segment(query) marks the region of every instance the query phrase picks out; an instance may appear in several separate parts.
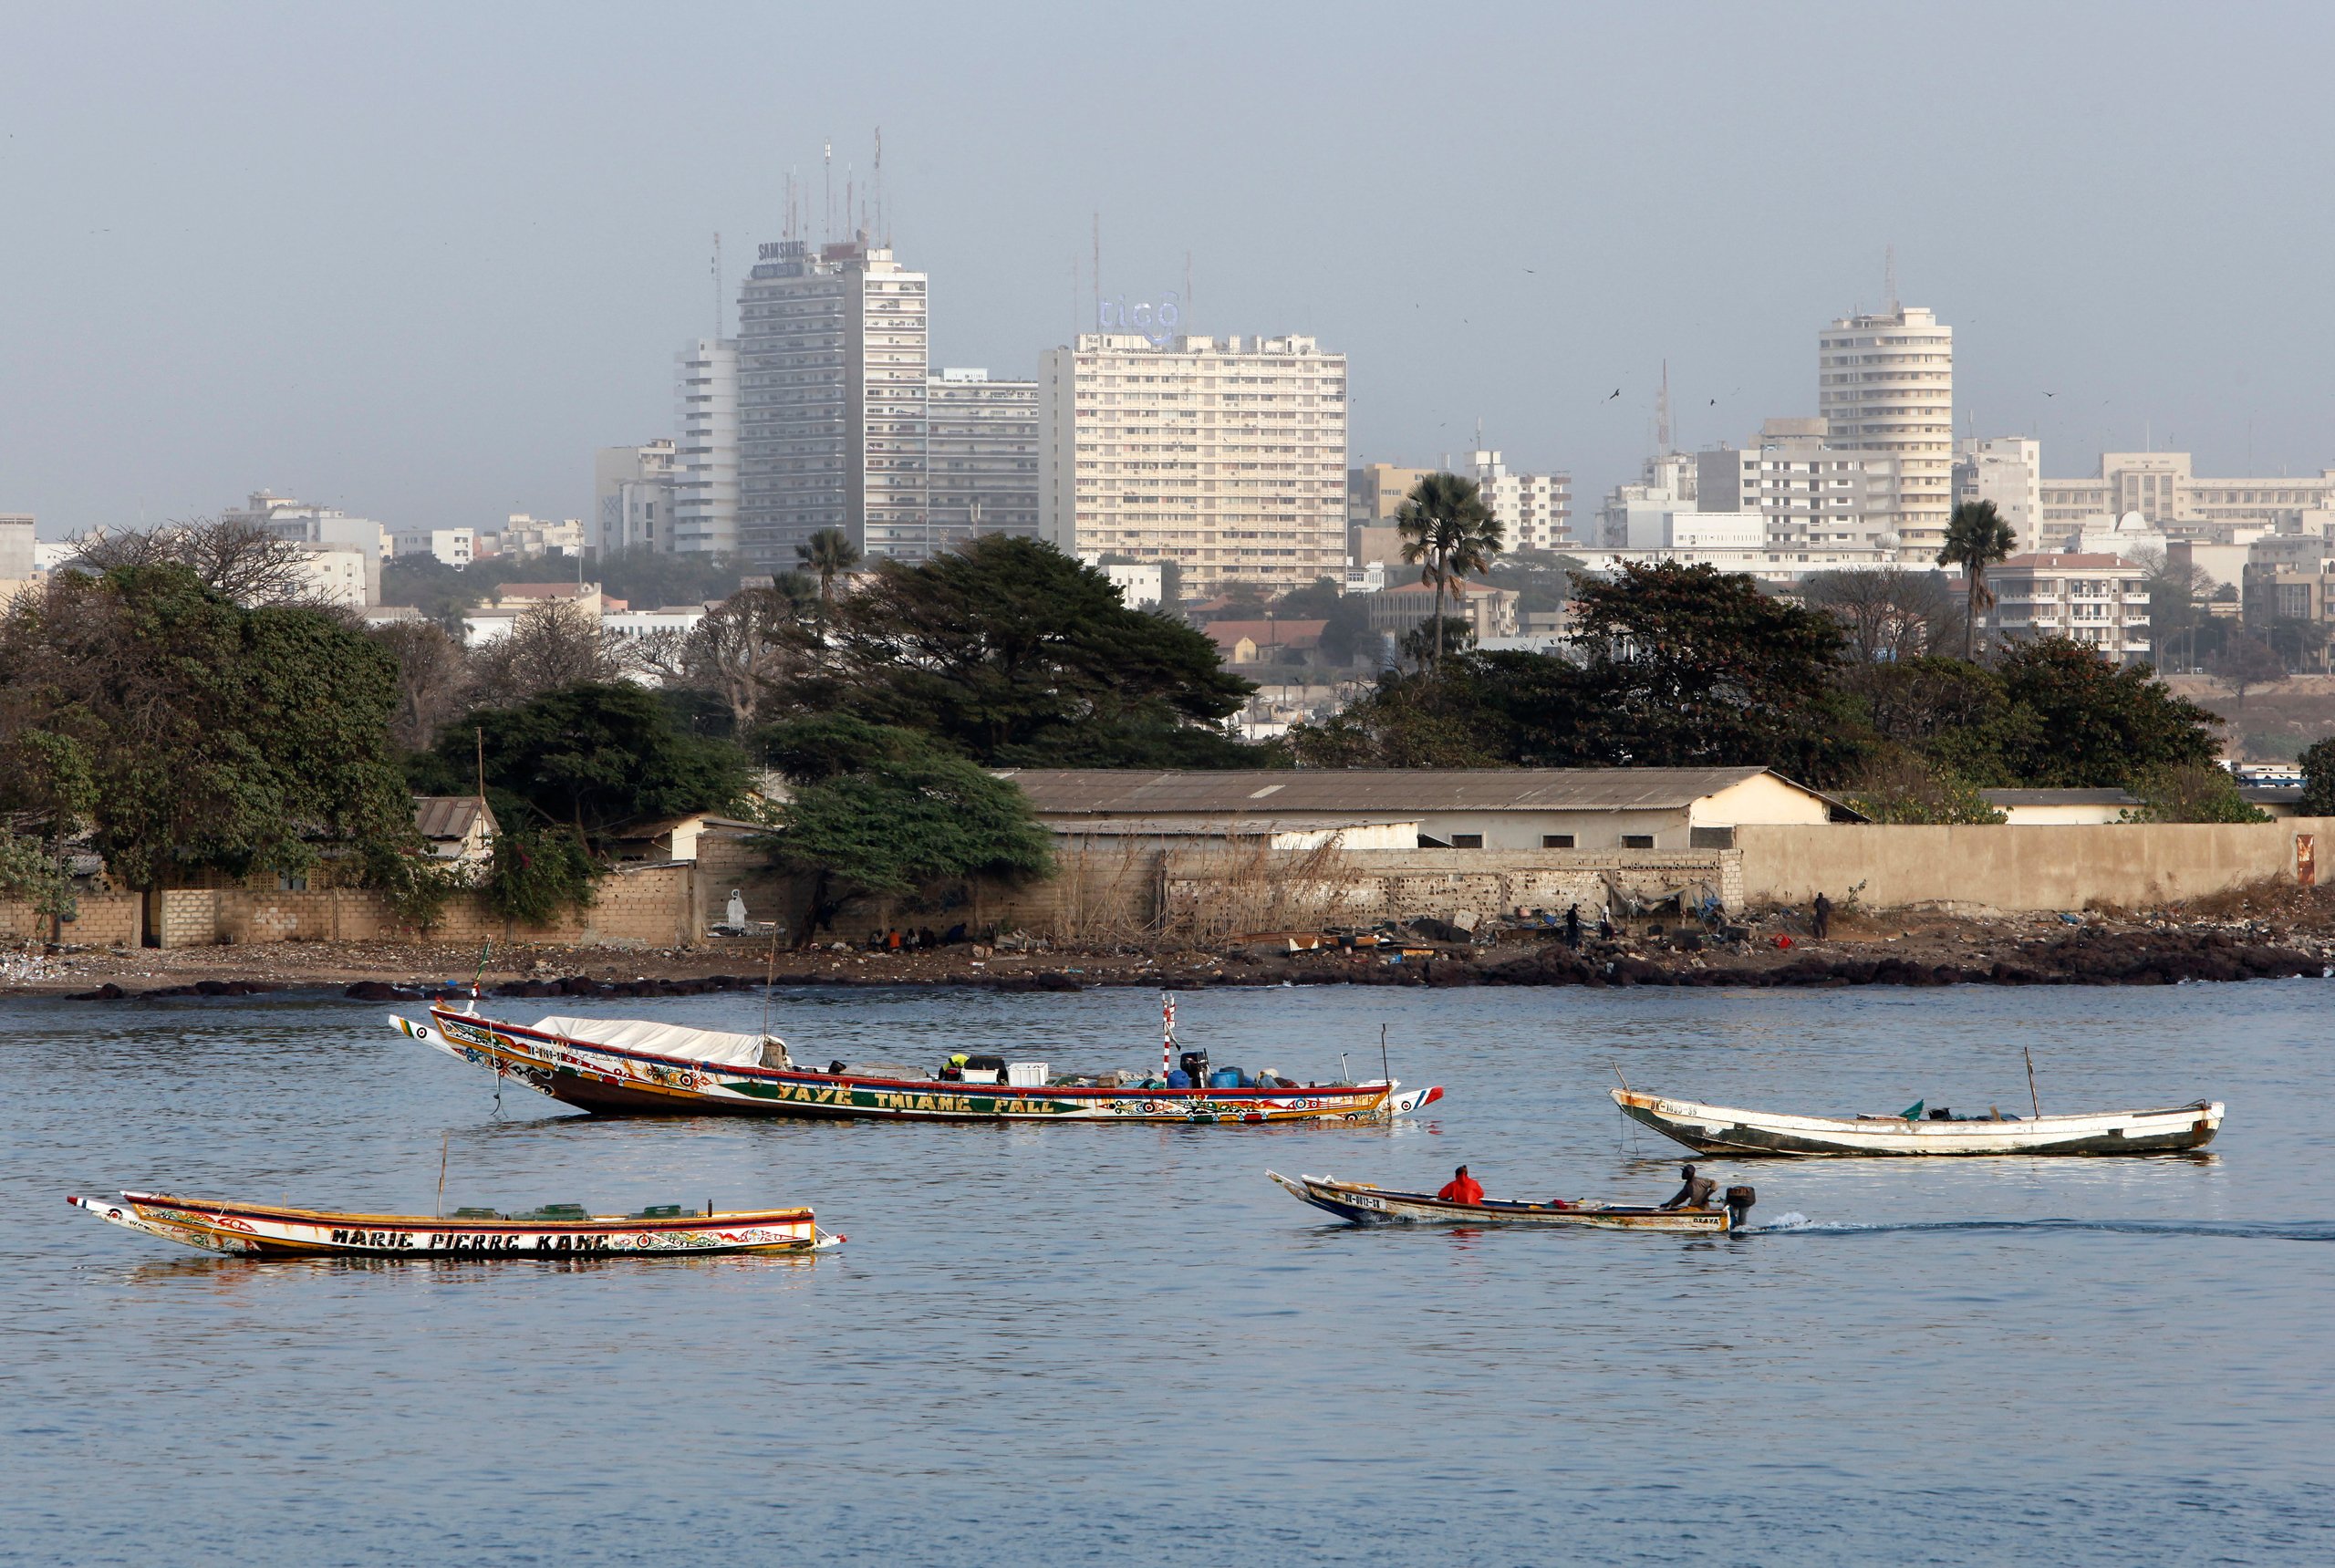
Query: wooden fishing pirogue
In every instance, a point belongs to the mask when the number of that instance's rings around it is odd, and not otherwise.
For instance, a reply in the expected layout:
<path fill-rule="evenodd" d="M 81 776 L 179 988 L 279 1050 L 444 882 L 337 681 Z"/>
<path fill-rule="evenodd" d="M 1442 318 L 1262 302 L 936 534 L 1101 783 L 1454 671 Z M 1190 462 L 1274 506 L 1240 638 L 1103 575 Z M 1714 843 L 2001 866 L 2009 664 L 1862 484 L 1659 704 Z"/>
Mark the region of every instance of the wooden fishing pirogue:
<path fill-rule="evenodd" d="M 2109 1155 L 2151 1154 L 2201 1148 L 2212 1140 L 2225 1116 L 2223 1103 L 2202 1101 L 2177 1107 L 2027 1117 L 1924 1119 L 1903 1116 L 1863 1116 L 1849 1118 L 1797 1116 L 1703 1104 L 1625 1089 L 1608 1091 L 1626 1116 L 1698 1152 L 1717 1155 L 1854 1156 Z"/>
<path fill-rule="evenodd" d="M 206 1251 L 236 1255 L 539 1260 L 814 1251 L 840 1244 L 844 1239 L 820 1231 L 809 1208 L 689 1213 L 673 1205 L 628 1215 L 593 1216 L 570 1204 L 513 1215 L 464 1208 L 450 1217 L 382 1215 L 323 1211 L 124 1191 L 117 1202 L 75 1196 L 67 1201 L 115 1225 Z"/>
<path fill-rule="evenodd" d="M 1440 1086 L 1405 1092 L 1397 1080 L 1249 1088 L 1016 1085 L 936 1080 L 907 1066 L 824 1071 L 794 1064 L 778 1038 L 631 1021 L 550 1016 L 527 1026 L 434 1006 L 426 1023 L 392 1014 L 389 1021 L 401 1033 L 597 1114 L 736 1115 L 967 1121 L 1096 1121 L 1240 1125 L 1306 1120 L 1383 1121 L 1440 1099 Z"/>
<path fill-rule="evenodd" d="M 1728 1189 L 1728 1206 L 1714 1210 L 1617 1206 L 1587 1201 L 1558 1203 L 1489 1199 L 1480 1203 L 1456 1202 L 1427 1193 L 1388 1190 L 1368 1183 L 1338 1181 L 1327 1176 L 1287 1177 L 1268 1169 L 1268 1177 L 1303 1201 L 1354 1224 L 1419 1223 L 1475 1226 L 1484 1225 L 1636 1230 L 1691 1233 L 1722 1233 L 1741 1228 L 1757 1197 L 1751 1188 Z"/>

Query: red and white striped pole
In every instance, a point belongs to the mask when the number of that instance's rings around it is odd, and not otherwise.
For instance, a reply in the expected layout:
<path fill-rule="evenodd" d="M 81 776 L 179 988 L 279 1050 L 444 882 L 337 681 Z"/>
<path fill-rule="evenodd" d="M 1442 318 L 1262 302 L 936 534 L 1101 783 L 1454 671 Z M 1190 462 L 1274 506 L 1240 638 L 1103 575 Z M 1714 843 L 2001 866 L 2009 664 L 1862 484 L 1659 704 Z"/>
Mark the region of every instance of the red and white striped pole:
<path fill-rule="evenodd" d="M 1162 992 L 1164 1033 L 1163 1037 L 1161 1079 L 1165 1081 L 1170 1070 L 1172 1051 L 1174 1046 L 1175 1006 L 1172 993 Z"/>

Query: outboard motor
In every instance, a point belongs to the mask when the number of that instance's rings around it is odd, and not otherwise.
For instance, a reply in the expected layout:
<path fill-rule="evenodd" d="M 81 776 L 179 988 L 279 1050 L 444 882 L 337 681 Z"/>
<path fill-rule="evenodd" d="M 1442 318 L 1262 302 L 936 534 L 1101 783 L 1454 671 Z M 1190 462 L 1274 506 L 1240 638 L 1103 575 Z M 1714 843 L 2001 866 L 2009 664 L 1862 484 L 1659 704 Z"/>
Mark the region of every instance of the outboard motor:
<path fill-rule="evenodd" d="M 1725 1193 L 1725 1206 L 1728 1214 L 1730 1230 L 1740 1230 L 1745 1224 L 1749 1211 L 1756 1202 L 1756 1190 L 1747 1184 L 1728 1187 Z"/>
<path fill-rule="evenodd" d="M 1208 1054 L 1205 1048 L 1183 1051 L 1178 1059 L 1178 1066 L 1189 1077 L 1194 1087 L 1204 1088 L 1208 1086 L 1209 1069 Z"/>

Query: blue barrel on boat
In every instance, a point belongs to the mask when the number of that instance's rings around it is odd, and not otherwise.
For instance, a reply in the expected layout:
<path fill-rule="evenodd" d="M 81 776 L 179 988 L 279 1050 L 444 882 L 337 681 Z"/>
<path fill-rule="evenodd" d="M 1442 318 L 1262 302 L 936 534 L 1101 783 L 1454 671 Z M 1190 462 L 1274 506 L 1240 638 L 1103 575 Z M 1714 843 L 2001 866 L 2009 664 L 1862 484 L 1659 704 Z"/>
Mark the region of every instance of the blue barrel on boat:
<path fill-rule="evenodd" d="M 1208 1085 L 1212 1088 L 1237 1088 L 1242 1086 L 1242 1075 L 1238 1068 L 1221 1068 L 1211 1073 Z"/>

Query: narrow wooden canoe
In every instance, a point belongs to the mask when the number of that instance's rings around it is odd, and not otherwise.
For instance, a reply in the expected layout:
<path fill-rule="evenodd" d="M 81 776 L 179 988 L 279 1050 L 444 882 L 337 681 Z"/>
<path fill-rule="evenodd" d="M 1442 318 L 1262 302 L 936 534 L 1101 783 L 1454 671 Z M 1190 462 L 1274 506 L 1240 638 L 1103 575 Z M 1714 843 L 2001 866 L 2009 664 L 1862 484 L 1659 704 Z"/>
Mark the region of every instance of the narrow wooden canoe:
<path fill-rule="evenodd" d="M 1014 1086 L 811 1069 L 793 1064 L 776 1039 L 621 1020 L 545 1018 L 531 1027 L 445 1008 L 432 1008 L 427 1023 L 391 1014 L 389 1022 L 401 1033 L 589 1112 L 606 1115 L 737 1115 L 958 1121 L 1085 1121 L 1246 1125 L 1306 1120 L 1383 1122 L 1441 1099 L 1441 1086 L 1406 1091 L 1397 1080 L 1268 1088 L 1146 1088 L 1138 1086 Z"/>
<path fill-rule="evenodd" d="M 681 1214 L 659 1210 L 633 1216 L 399 1216 L 320 1211 L 124 1191 L 117 1203 L 70 1195 L 67 1201 L 115 1225 L 202 1250 L 244 1256 L 445 1257 L 509 1261 L 815 1251 L 840 1244 L 845 1238 L 820 1231 L 809 1208 Z"/>
<path fill-rule="evenodd" d="M 1711 1105 L 1618 1088 L 1608 1092 L 1625 1115 L 1699 1153 L 1722 1155 L 1840 1156 L 2123 1155 L 2163 1153 L 2203 1148 L 2216 1135 L 2226 1113 L 2223 1103 L 2201 1101 L 2185 1106 L 1998 1120 L 1915 1120 L 1885 1115 L 1842 1118 L 1787 1115 Z"/>
<path fill-rule="evenodd" d="M 1489 1199 L 1481 1204 L 1458 1203 L 1426 1193 L 1386 1190 L 1375 1185 L 1306 1175 L 1293 1179 L 1268 1169 L 1268 1177 L 1303 1201 L 1354 1224 L 1418 1223 L 1465 1226 L 1523 1226 L 1633 1230 L 1714 1234 L 1738 1229 L 1744 1224 L 1755 1196 L 1749 1188 L 1731 1189 L 1730 1197 L 1740 1194 L 1740 1201 L 1723 1209 L 1701 1210 L 1607 1205 L 1586 1201 L 1564 1205 Z"/>

